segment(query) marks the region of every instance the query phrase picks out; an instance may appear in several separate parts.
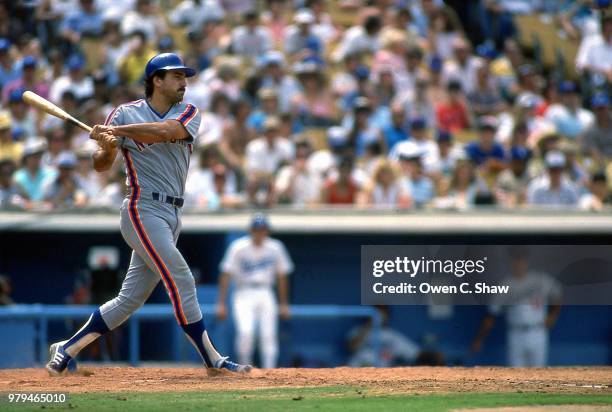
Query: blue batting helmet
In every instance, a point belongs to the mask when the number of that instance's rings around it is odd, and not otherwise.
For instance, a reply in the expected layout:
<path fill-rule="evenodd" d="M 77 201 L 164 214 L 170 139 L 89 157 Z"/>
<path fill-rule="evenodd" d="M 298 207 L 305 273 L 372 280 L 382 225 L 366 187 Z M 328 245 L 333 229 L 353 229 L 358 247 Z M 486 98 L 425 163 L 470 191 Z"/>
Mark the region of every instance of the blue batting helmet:
<path fill-rule="evenodd" d="M 149 78 L 160 70 L 182 70 L 188 78 L 189 77 L 194 76 L 196 72 L 194 69 L 185 66 L 181 58 L 177 54 L 171 53 L 161 53 L 150 59 L 147 64 L 145 70 L 145 78 Z"/>

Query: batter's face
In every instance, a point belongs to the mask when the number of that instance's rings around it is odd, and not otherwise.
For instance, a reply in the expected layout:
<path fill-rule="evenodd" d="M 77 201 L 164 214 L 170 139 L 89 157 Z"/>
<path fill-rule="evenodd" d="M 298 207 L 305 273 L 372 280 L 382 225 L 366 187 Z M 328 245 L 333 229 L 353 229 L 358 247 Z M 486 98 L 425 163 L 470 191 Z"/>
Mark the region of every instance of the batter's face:
<path fill-rule="evenodd" d="M 267 237 L 268 235 L 268 230 L 264 228 L 257 228 L 251 230 L 251 235 L 252 239 L 256 246 L 257 245 L 261 245 Z"/>
<path fill-rule="evenodd" d="M 163 95 L 167 100 L 171 104 L 177 103 L 183 100 L 184 95 L 187 85 L 185 73 L 179 70 L 169 70 L 166 74 L 163 79 L 159 77 L 154 78 L 157 87 L 157 91 Z"/>

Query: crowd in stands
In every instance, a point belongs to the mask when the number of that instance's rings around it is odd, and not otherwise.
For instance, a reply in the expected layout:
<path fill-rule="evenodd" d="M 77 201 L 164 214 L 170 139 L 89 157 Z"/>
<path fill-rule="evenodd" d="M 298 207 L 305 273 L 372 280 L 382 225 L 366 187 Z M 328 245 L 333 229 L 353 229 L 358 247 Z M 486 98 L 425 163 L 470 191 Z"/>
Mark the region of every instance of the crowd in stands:
<path fill-rule="evenodd" d="M 119 208 L 127 190 L 121 157 L 110 173 L 94 173 L 90 156 L 97 146 L 83 130 L 30 108 L 22 99 L 23 90 L 33 90 L 89 125 L 101 124 L 116 105 L 143 97 L 143 71 L 148 60 L 159 52 L 178 52 L 199 73 L 189 80 L 185 100 L 197 106 L 203 115 L 184 195 L 186 209 L 212 210 L 280 206 L 306 208 L 339 205 L 368 209 L 401 209 L 435 208 L 461 210 L 482 206 L 504 208 L 533 207 L 604 211 L 611 201 L 612 155 L 612 14 L 609 0 L 378 0 L 265 0 L 38 0 L 17 2 L 0 0 L 0 209 L 43 210 L 94 207 Z M 547 13 L 569 40 L 581 44 L 571 71 L 543 66 L 533 51 L 519 45 L 514 15 Z"/>

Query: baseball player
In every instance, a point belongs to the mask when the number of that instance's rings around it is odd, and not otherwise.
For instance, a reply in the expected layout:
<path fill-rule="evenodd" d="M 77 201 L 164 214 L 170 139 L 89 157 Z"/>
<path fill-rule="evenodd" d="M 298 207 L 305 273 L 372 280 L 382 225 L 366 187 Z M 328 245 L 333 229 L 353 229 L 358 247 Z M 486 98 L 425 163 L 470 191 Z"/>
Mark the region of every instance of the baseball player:
<path fill-rule="evenodd" d="M 528 251 L 524 248 L 516 246 L 510 250 L 512 276 L 500 284 L 510 286 L 510 293 L 506 295 L 496 295 L 493 300 L 493 304 L 489 306 L 489 314 L 484 318 L 471 348 L 473 352 L 479 351 L 484 340 L 494 325 L 495 316 L 505 312 L 507 328 L 507 341 L 508 365 L 514 367 L 539 367 L 546 366 L 548 354 L 548 330 L 554 326 L 560 312 L 561 294 L 561 288 L 558 282 L 549 275 L 529 269 Z"/>
<path fill-rule="evenodd" d="M 250 364 L 253 354 L 256 329 L 258 325 L 261 360 L 263 368 L 275 368 L 277 361 L 278 353 L 277 322 L 278 314 L 285 319 L 289 318 L 288 297 L 288 284 L 287 275 L 293 271 L 293 264 L 282 242 L 268 237 L 269 225 L 264 215 L 254 215 L 250 228 L 250 234 L 234 241 L 229 247 L 220 266 L 221 274 L 219 282 L 219 293 L 217 309 L 218 319 L 225 319 L 227 312 L 225 304 L 229 281 L 233 281 L 235 288 L 232 297 L 232 310 L 237 331 L 236 342 L 236 350 L 240 362 Z M 278 284 L 279 306 L 273 291 L 276 280 Z"/>
<path fill-rule="evenodd" d="M 93 155 L 94 168 L 99 172 L 107 170 L 112 166 L 118 151 L 111 144 L 111 137 L 117 138 L 125 161 L 130 191 L 121 208 L 121 232 L 125 240 L 133 250 L 130 266 L 118 296 L 96 309 L 82 328 L 68 340 L 52 344 L 50 348 L 51 358 L 46 367 L 51 374 L 60 374 L 82 349 L 100 336 L 120 325 L 145 302 L 161 278 L 170 298 L 176 319 L 200 355 L 206 368 L 224 369 L 235 372 L 248 372 L 252 367 L 237 364 L 220 355 L 209 339 L 203 320 L 196 294 L 195 282 L 188 265 L 176 246 L 181 227 L 181 209 L 190 156 L 201 118 L 196 106 L 182 102 L 186 87 L 186 78 L 194 75 L 196 71 L 185 66 L 178 55 L 171 53 L 162 53 L 151 58 L 145 68 L 145 98 L 121 105 L 110 113 L 104 125 L 95 125 L 90 137 L 97 141 L 100 147 Z"/>

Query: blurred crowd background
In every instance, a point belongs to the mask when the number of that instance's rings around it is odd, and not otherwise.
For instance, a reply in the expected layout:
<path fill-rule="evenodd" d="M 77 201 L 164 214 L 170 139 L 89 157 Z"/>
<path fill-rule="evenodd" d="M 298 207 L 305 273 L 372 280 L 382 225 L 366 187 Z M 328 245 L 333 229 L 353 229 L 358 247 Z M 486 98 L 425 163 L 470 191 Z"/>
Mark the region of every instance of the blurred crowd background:
<path fill-rule="evenodd" d="M 185 192 L 186 208 L 204 210 L 267 207 L 319 208 L 328 205 L 376 209 L 412 210 L 417 208 L 466 209 L 482 206 L 505 208 L 536 207 L 606 210 L 611 198 L 612 115 L 610 104 L 612 77 L 612 18 L 610 0 L 349 0 L 345 1 L 299 0 L 21 0 L 0 2 L 0 208 L 38 210 L 97 207 L 118 208 L 127 190 L 121 158 L 110 173 L 98 174 L 92 170 L 91 155 L 96 146 L 82 130 L 30 109 L 22 100 L 23 90 L 33 90 L 90 125 L 101 124 L 114 106 L 143 97 L 142 75 L 147 61 L 159 52 L 178 52 L 199 74 L 189 80 L 185 100 L 198 106 L 203 116 Z M 539 27 L 553 34 L 549 40 L 525 32 Z M 559 47 L 550 52 L 553 39 Z"/>

